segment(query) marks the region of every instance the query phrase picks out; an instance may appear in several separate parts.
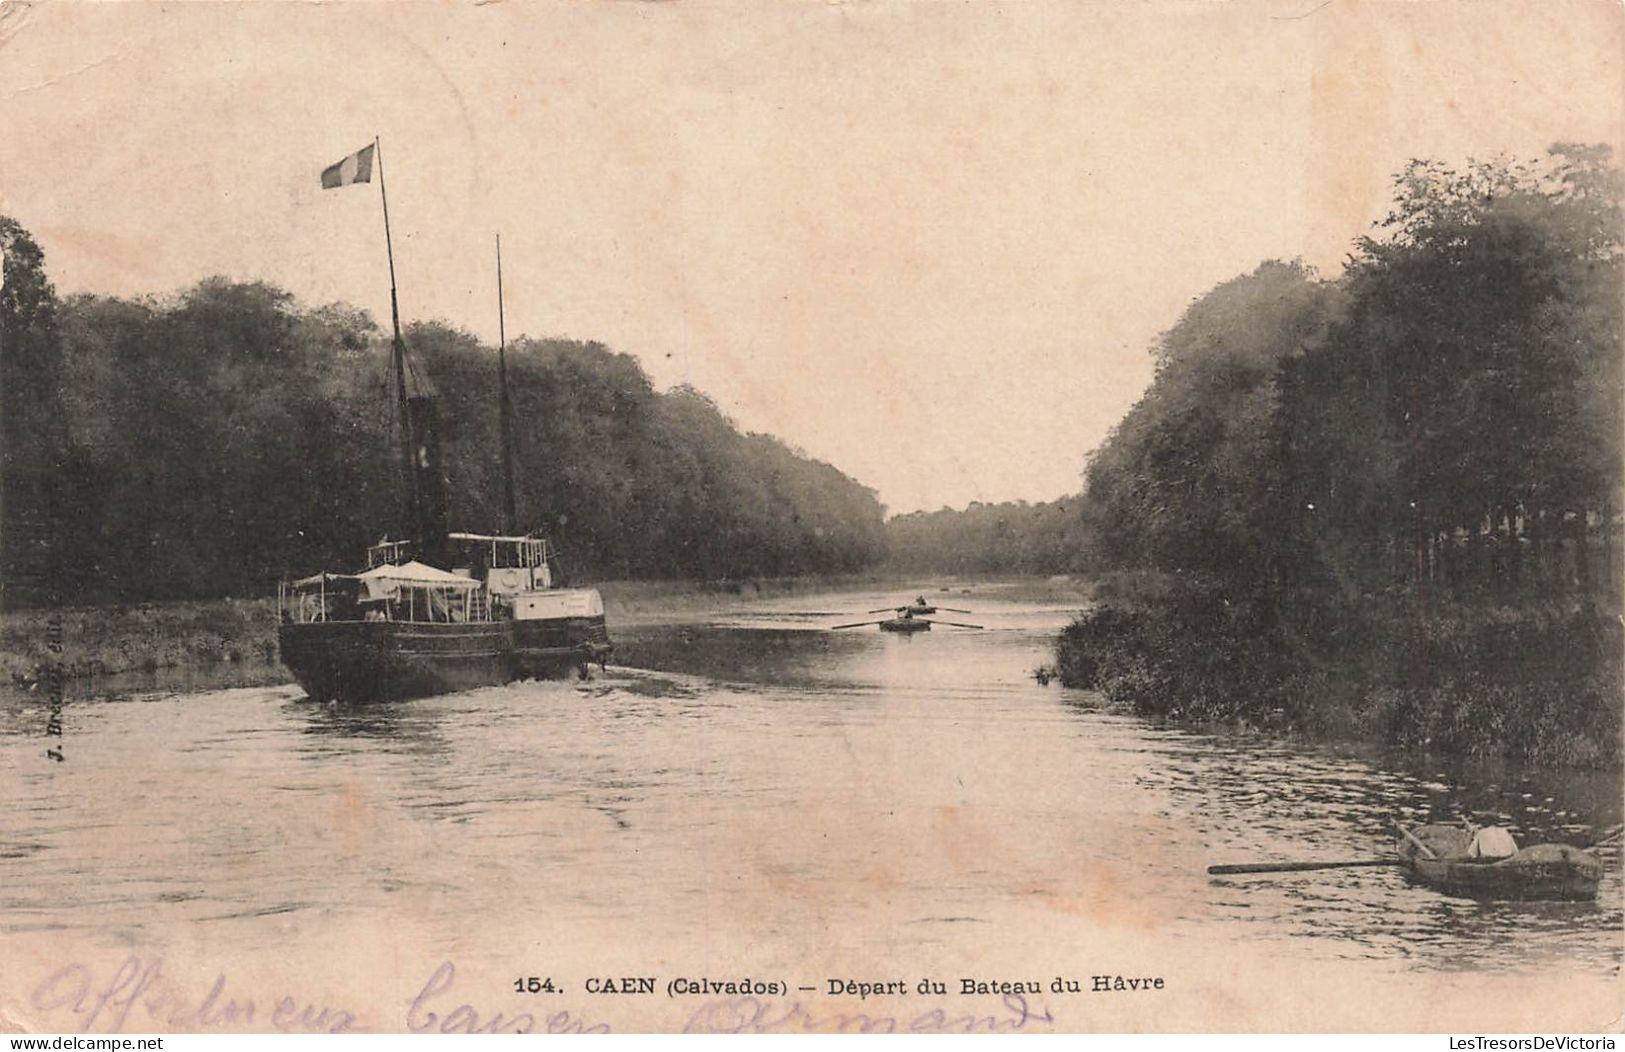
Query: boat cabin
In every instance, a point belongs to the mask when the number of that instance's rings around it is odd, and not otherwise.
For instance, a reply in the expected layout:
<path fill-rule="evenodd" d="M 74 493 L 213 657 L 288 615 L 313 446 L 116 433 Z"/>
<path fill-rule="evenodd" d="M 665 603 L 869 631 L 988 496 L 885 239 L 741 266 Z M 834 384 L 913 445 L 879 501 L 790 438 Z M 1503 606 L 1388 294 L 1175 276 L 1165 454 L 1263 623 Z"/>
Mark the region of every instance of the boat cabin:
<path fill-rule="evenodd" d="M 411 542 L 385 540 L 368 548 L 368 569 L 358 574 L 321 573 L 279 587 L 279 618 L 285 623 L 303 624 L 333 621 L 379 621 L 432 623 L 485 622 L 512 617 L 515 621 L 603 622 L 603 601 L 595 589 L 554 589 L 550 563 L 552 552 L 547 541 L 538 537 L 448 533 L 445 548 L 454 560 L 454 570 L 446 571 L 411 559 Z"/>
<path fill-rule="evenodd" d="M 552 585 L 552 576 L 549 564 L 551 555 L 549 543 L 545 539 L 528 536 L 508 536 L 465 533 L 451 533 L 446 536 L 459 573 L 484 581 L 494 597 L 509 598 L 519 593 L 549 589 Z"/>
<path fill-rule="evenodd" d="M 602 619 L 605 613 L 601 594 L 595 589 L 557 589 L 529 592 L 514 596 L 511 601 L 515 620 Z"/>
<path fill-rule="evenodd" d="M 335 621 L 378 621 L 436 623 L 482 622 L 492 620 L 490 605 L 481 582 L 412 561 L 402 565 L 382 564 L 358 574 L 320 573 L 279 587 L 279 620 L 298 624 Z"/>

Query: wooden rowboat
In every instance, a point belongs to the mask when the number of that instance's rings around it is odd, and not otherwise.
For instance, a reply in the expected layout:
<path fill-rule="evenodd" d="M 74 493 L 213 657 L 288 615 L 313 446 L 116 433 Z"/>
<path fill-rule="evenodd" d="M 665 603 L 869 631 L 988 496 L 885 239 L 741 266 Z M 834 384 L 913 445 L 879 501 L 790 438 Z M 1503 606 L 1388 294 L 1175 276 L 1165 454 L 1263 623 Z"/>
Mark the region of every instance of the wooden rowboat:
<path fill-rule="evenodd" d="M 933 624 L 939 623 L 961 628 L 979 629 L 983 626 L 943 620 L 939 622 L 916 616 L 912 607 L 896 607 L 900 616 L 876 621 L 868 621 L 832 626 L 832 630 L 838 630 L 877 625 L 882 631 L 908 634 L 930 630 Z M 882 610 L 870 611 L 870 613 L 884 612 Z"/>
<path fill-rule="evenodd" d="M 1460 826 L 1437 825 L 1401 826 L 1397 848 L 1403 864 L 1413 878 L 1447 894 L 1478 899 L 1555 900 L 1593 900 L 1602 874 L 1602 863 L 1595 854 L 1566 844 L 1540 844 L 1524 848 L 1506 859 L 1490 860 L 1471 858 L 1467 853 L 1472 836 Z"/>

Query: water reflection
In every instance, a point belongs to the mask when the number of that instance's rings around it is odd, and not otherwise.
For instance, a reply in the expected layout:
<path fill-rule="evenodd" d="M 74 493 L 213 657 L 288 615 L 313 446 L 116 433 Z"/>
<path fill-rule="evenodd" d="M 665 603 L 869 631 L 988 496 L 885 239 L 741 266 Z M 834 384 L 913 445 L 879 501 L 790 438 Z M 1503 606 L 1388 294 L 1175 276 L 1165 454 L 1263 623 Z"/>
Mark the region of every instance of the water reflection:
<path fill-rule="evenodd" d="M 869 629 L 825 630 L 892 596 L 795 597 L 672 624 L 617 630 L 619 666 L 589 682 L 525 683 L 372 708 L 312 704 L 293 686 L 131 690 L 72 698 L 64 716 L 69 763 L 50 768 L 35 758 L 44 699 L 0 693 L 0 762 L 15 772 L 0 840 L 0 931 L 93 927 L 127 934 L 196 926 L 251 945 L 329 916 L 410 917 L 430 946 L 457 944 L 477 915 L 546 919 L 547 926 L 608 933 L 626 924 L 696 957 L 732 937 L 763 945 L 817 931 L 855 959 L 959 944 L 1026 909 L 1048 909 L 1059 937 L 1080 940 L 1100 917 L 1220 948 L 1231 941 L 1262 943 L 1284 958 L 1354 959 L 1376 969 L 1537 968 L 1557 957 L 1605 974 L 1619 968 L 1622 894 L 1618 845 L 1605 849 L 1606 879 L 1595 904 L 1481 903 L 1447 898 L 1386 868 L 1210 880 L 1203 869 L 1215 862 L 1373 857 L 1389 850 L 1392 820 L 1497 816 L 1523 839 L 1582 842 L 1622 820 L 1618 774 L 1531 772 L 1506 763 L 1452 762 L 1166 726 L 1107 710 L 1095 694 L 1037 687 L 1030 677 L 1071 608 L 1066 602 L 980 590 L 966 605 L 988 629 L 896 636 Z M 740 910 L 745 887 L 766 898 L 769 910 Z"/>
<path fill-rule="evenodd" d="M 824 620 L 828 614 L 778 614 L 761 626 L 702 624 L 668 625 L 621 630 L 616 633 L 616 663 L 636 668 L 685 673 L 733 682 L 796 685 L 831 684 L 848 657 L 863 650 L 866 642 L 860 637 L 827 631 L 821 627 L 785 627 L 784 622 Z"/>
<path fill-rule="evenodd" d="M 394 705 L 355 705 L 332 702 L 316 702 L 302 696 L 286 702 L 285 713 L 290 720 L 302 724 L 302 730 L 313 739 L 302 748 L 308 755 L 322 757 L 345 753 L 363 742 L 373 742 L 421 757 L 444 751 L 445 744 L 438 714 L 414 702 Z"/>

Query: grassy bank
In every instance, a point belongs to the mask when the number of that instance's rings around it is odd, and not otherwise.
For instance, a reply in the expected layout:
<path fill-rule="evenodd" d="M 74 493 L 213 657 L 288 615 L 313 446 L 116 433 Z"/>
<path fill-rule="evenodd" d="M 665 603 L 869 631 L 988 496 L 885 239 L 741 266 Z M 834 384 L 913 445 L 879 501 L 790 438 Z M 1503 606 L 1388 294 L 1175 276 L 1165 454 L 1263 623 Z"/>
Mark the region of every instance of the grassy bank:
<path fill-rule="evenodd" d="M 60 643 L 60 663 L 66 676 L 78 677 L 179 667 L 274 660 L 276 655 L 274 599 L 219 600 L 17 611 L 0 615 L 0 680 L 17 683 L 36 682 L 50 661 L 53 636 Z"/>
<path fill-rule="evenodd" d="M 1058 647 L 1058 669 L 1065 685 L 1099 689 L 1109 700 L 1143 714 L 1250 726 L 1319 737 L 1374 741 L 1412 749 L 1475 756 L 1507 756 L 1543 765 L 1616 766 L 1621 756 L 1622 639 L 1620 618 L 1575 600 L 1503 605 L 1384 596 L 1332 601 L 1318 595 L 1252 596 L 1227 593 L 1221 586 L 1160 579 L 1107 582 L 1095 607 L 1064 629 Z"/>

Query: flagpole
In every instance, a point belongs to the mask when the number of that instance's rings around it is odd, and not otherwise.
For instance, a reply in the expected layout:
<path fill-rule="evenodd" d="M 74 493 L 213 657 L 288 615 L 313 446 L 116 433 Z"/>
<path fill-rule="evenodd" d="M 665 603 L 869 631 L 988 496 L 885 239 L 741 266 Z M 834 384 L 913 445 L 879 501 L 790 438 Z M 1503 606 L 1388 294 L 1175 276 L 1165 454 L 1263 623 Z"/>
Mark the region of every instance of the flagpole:
<path fill-rule="evenodd" d="M 389 267 L 393 334 L 393 365 L 396 377 L 403 477 L 403 514 L 405 518 L 405 535 L 410 538 L 417 525 L 416 475 L 413 469 L 412 446 L 405 375 L 405 350 L 400 328 L 396 279 L 380 138 L 375 135 L 374 148 L 378 171 L 386 238 L 386 249 Z"/>
<path fill-rule="evenodd" d="M 516 534 L 517 522 L 513 468 L 512 412 L 505 361 L 505 326 L 500 237 L 496 234 L 496 255 L 499 308 L 499 405 L 504 474 L 504 496 L 505 532 L 510 536 Z"/>

